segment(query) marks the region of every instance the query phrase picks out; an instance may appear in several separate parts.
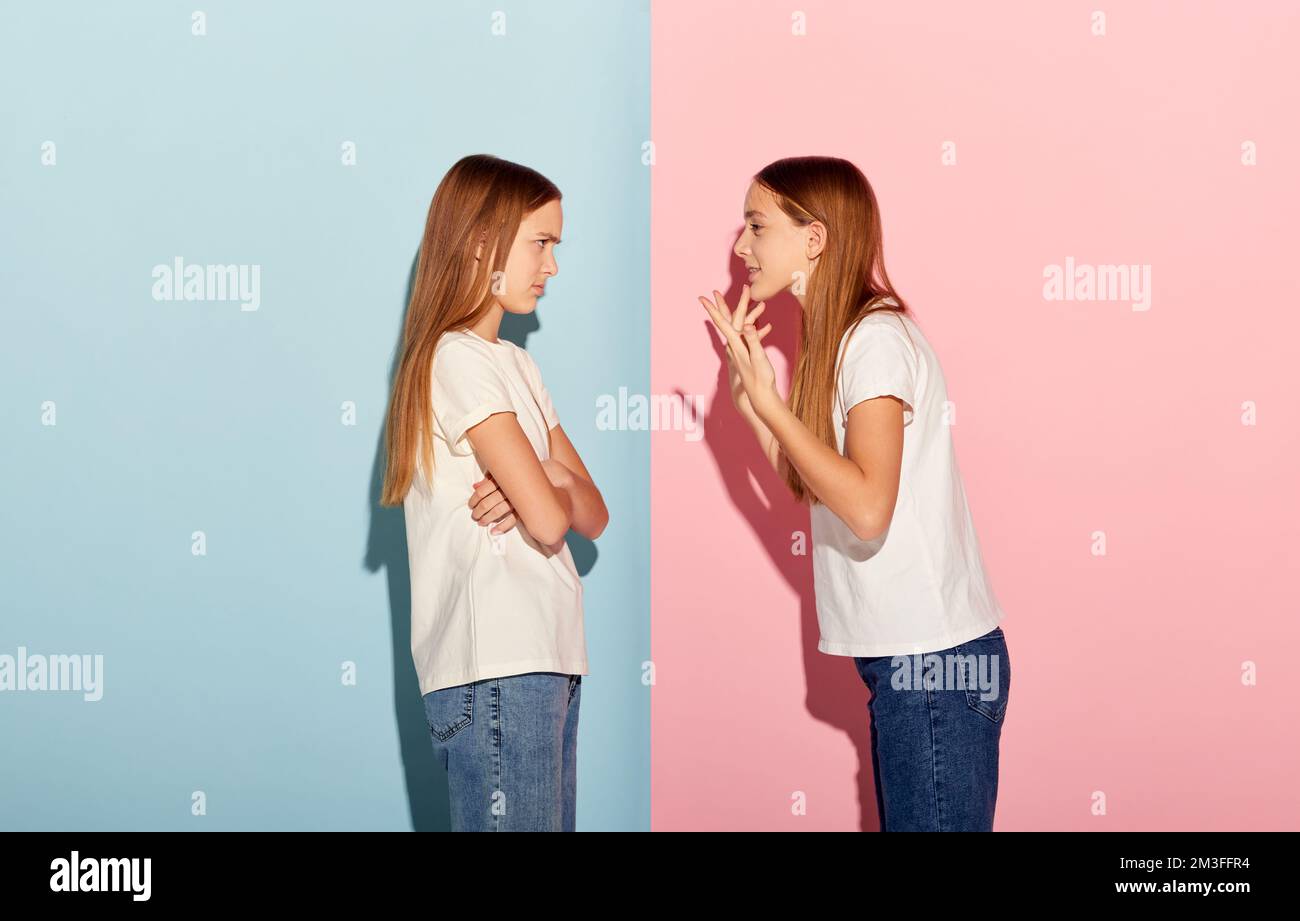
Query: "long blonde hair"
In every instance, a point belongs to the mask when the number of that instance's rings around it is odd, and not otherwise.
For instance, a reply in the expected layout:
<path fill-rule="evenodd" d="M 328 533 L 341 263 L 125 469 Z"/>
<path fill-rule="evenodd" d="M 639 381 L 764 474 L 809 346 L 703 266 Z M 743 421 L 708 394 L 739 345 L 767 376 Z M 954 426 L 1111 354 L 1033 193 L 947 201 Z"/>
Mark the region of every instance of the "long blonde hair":
<path fill-rule="evenodd" d="M 884 266 L 882 225 L 876 198 L 866 177 L 852 162 L 835 157 L 811 156 L 780 159 L 763 168 L 753 179 L 773 194 L 779 206 L 797 225 L 805 226 L 816 220 L 827 226 L 828 240 L 808 281 L 801 315 L 800 342 L 790 396 L 791 411 L 823 442 L 836 449 L 832 416 L 837 374 L 836 357 L 844 334 L 867 313 L 885 310 L 909 316 L 909 308 L 890 283 Z M 796 470 L 782 455 L 784 480 L 797 500 L 818 502 Z M 898 306 L 877 304 L 890 297 Z"/>
<path fill-rule="evenodd" d="M 458 160 L 440 182 L 430 204 L 405 320 L 400 360 L 388 406 L 385 431 L 386 467 L 380 501 L 382 507 L 401 504 L 413 483 L 419 450 L 427 483 L 433 471 L 432 431 L 425 423 L 431 419 L 431 370 L 437 342 L 446 331 L 473 326 L 495 301 L 490 282 L 496 272 L 503 271 L 523 216 L 562 196 L 556 185 L 533 169 L 490 155 L 474 154 Z M 474 259 L 480 242 L 486 258 Z"/>

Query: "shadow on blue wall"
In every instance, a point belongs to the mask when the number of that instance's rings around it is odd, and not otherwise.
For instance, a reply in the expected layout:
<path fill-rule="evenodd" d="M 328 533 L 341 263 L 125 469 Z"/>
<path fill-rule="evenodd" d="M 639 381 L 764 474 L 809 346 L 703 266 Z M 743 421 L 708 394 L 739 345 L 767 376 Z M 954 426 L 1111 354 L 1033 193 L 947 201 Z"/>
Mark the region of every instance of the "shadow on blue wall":
<path fill-rule="evenodd" d="M 394 681 L 393 706 L 412 828 L 416 831 L 446 831 L 451 828 L 446 770 L 436 760 L 410 647 L 410 571 L 403 509 L 379 505 L 386 466 L 384 429 L 379 430 L 369 486 L 370 527 L 364 566 L 370 572 L 384 571 L 388 584 Z M 541 328 L 536 315 L 505 314 L 498 335 L 524 348 L 527 336 Z M 580 575 L 585 577 L 594 566 L 597 555 L 595 544 L 571 531 L 566 539 Z M 400 346 L 406 311 L 402 312 L 386 393 L 391 393 L 400 360 Z M 418 248 L 409 275 L 404 303 L 409 307 L 418 256 Z"/>

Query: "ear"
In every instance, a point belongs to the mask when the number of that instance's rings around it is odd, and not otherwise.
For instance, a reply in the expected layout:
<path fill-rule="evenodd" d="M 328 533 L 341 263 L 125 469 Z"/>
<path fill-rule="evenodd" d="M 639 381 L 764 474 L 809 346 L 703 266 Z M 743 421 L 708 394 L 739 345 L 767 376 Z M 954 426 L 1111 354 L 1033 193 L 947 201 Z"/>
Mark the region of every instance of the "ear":
<path fill-rule="evenodd" d="M 805 227 L 806 235 L 806 256 L 809 261 L 817 258 L 825 248 L 827 237 L 827 227 L 820 221 L 815 220 Z"/>

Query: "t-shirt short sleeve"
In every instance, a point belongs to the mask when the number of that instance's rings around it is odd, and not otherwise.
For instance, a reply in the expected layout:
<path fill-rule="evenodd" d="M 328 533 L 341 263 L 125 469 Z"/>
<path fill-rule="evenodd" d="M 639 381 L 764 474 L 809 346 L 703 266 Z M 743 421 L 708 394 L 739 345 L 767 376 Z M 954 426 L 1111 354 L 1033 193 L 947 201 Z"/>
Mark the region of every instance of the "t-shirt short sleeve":
<path fill-rule="evenodd" d="M 548 391 L 542 380 L 540 370 L 531 356 L 525 351 L 529 368 L 530 384 L 539 407 L 543 415 L 548 430 L 553 428 L 559 424 L 559 419 Z"/>
<path fill-rule="evenodd" d="M 548 430 L 556 427 L 559 423 L 558 415 L 555 410 L 549 394 L 544 385 L 539 382 L 537 396 L 538 402 L 545 418 Z"/>
<path fill-rule="evenodd" d="M 496 412 L 515 412 L 506 380 L 490 350 L 491 345 L 458 338 L 439 345 L 433 360 L 431 393 L 433 412 L 446 438 L 449 450 L 454 455 L 468 455 L 474 452 L 464 433 Z"/>
<path fill-rule="evenodd" d="M 847 420 L 848 412 L 860 402 L 882 396 L 893 396 L 904 402 L 904 426 L 913 421 L 917 370 L 917 359 L 913 347 L 902 330 L 891 323 L 867 320 L 861 321 L 850 331 L 838 380 L 839 394 L 843 411 L 842 420 Z"/>

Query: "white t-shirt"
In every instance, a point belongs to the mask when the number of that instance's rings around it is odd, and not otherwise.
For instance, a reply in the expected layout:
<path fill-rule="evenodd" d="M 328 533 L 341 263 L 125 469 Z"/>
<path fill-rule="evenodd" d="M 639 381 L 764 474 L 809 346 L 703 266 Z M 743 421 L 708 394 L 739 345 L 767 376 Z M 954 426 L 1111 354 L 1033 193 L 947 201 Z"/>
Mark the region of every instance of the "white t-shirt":
<path fill-rule="evenodd" d="M 843 454 L 847 412 L 860 401 L 890 394 L 904 402 L 904 440 L 898 497 L 889 528 L 875 540 L 863 542 L 824 504 L 814 504 L 811 513 L 815 594 L 821 636 L 818 648 L 823 653 L 860 657 L 906 655 L 942 650 L 988 633 L 1004 618 L 985 570 L 960 476 L 945 407 L 948 397 L 938 358 L 914 321 L 884 309 L 869 314 L 847 332 L 839 347 L 844 360 L 837 378 L 833 419 L 838 450 Z"/>
<path fill-rule="evenodd" d="M 560 423 L 536 365 L 527 351 L 503 339 L 493 343 L 469 331 L 446 332 L 436 345 L 431 374 L 434 466 L 431 490 L 425 484 L 423 459 L 417 460 L 417 472 L 404 503 L 411 576 L 411 648 L 422 694 L 483 679 L 540 671 L 587 675 L 581 581 L 566 543 L 554 554 L 538 543 L 520 521 L 505 534 L 490 535 L 490 528 L 475 521 L 468 503 L 475 482 L 485 474 L 464 432 L 496 412 L 512 412 L 540 460 L 549 458 L 549 430 Z"/>

